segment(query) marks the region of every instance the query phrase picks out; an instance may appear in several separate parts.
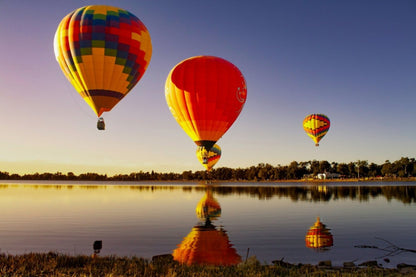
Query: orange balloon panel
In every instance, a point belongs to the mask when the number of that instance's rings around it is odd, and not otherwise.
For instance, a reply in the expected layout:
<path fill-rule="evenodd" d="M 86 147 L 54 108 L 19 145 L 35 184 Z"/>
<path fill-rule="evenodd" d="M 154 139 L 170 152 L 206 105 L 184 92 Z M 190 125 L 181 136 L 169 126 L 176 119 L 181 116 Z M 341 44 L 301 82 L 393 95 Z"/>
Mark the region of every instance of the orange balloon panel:
<path fill-rule="evenodd" d="M 246 101 L 247 91 L 245 79 L 239 69 L 231 63 L 219 57 L 207 56 L 197 56 L 185 60 L 176 65 L 168 75 L 165 86 L 165 95 L 168 106 L 174 117 L 191 139 L 199 146 L 203 146 L 208 150 L 216 143 L 231 126 L 237 118 L 241 111 Z"/>
<path fill-rule="evenodd" d="M 173 251 L 173 259 L 179 262 L 190 265 L 194 264 L 209 265 L 234 265 L 241 262 L 241 258 L 233 247 L 228 238 L 228 236 L 224 230 L 217 230 L 213 225 L 194 227 L 190 233 L 186 236 L 178 247 L 178 248 Z"/>

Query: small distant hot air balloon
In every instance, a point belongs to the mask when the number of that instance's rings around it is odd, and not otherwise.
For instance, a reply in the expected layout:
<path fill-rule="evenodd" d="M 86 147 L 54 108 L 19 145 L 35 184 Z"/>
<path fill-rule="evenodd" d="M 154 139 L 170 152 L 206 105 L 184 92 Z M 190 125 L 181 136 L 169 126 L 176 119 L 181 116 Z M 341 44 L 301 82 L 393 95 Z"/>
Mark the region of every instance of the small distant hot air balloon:
<path fill-rule="evenodd" d="M 99 118 L 105 112 L 110 111 L 120 100 L 124 98 L 142 77 L 150 62 L 152 51 L 151 39 L 148 31 L 145 26 L 136 16 L 125 10 L 116 7 L 101 5 L 92 5 L 77 9 L 63 18 L 58 27 L 54 39 L 54 50 L 56 58 L 63 72 L 67 78 Z M 101 118 L 97 124 L 97 128 L 103 130 L 105 127 L 104 122 Z"/>
<path fill-rule="evenodd" d="M 305 237 L 306 246 L 309 248 L 322 249 L 324 248 L 333 246 L 333 237 L 331 233 L 330 234 L 330 229 L 326 228 L 326 225 L 321 222 L 319 217 L 317 217 L 317 219 L 314 225 L 310 227 Z"/>
<path fill-rule="evenodd" d="M 319 141 L 325 136 L 328 131 L 330 127 L 330 122 L 329 118 L 325 115 L 321 114 L 311 114 L 307 116 L 306 116 L 304 120 L 303 121 L 303 127 L 308 136 L 310 136 L 313 140 L 315 142 L 315 146 L 319 146 Z"/>
<path fill-rule="evenodd" d="M 221 156 L 221 148 L 216 144 L 208 151 L 202 146 L 198 146 L 196 151 L 196 155 L 201 164 L 208 170 L 206 171 L 210 171 L 213 167 L 219 160 Z"/>
<path fill-rule="evenodd" d="M 207 190 L 205 195 L 204 196 L 199 202 L 196 207 L 196 213 L 199 219 L 204 220 L 208 219 L 212 220 L 216 219 L 221 216 L 221 207 L 218 201 L 214 198 L 211 190 Z"/>
<path fill-rule="evenodd" d="M 165 95 L 168 106 L 177 122 L 195 143 L 209 151 L 231 126 L 237 118 L 241 111 L 246 101 L 247 93 L 246 83 L 242 74 L 238 68 L 227 60 L 218 57 L 210 56 L 197 56 L 184 60 L 175 66 L 170 72 L 167 78 L 165 86 Z"/>
<path fill-rule="evenodd" d="M 241 257 L 230 242 L 226 231 L 222 229 L 217 229 L 208 219 L 205 224 L 206 225 L 193 227 L 191 232 L 186 236 L 178 247 L 173 251 L 172 255 L 174 260 L 188 265 L 196 264 L 203 265 L 221 265 L 225 266 L 230 265 L 235 265 L 241 262 Z"/>

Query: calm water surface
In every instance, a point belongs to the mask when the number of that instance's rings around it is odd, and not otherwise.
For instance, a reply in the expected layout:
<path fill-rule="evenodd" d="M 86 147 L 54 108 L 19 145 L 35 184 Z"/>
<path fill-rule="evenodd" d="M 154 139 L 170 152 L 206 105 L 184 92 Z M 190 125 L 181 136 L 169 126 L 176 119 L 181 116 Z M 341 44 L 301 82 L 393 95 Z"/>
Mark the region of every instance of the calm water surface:
<path fill-rule="evenodd" d="M 0 187 L 0 253 L 14 254 L 55 251 L 67 254 L 93 254 L 92 244 L 96 240 L 102 240 L 103 246 L 100 255 L 138 256 L 150 259 L 154 255 L 173 253 L 180 256 L 189 256 L 190 248 L 201 248 L 191 251 L 208 252 L 216 245 L 216 251 L 227 251 L 242 260 L 249 256 L 256 256 L 259 261 L 269 263 L 283 258 L 286 262 L 315 264 L 323 260 L 332 260 L 333 265 L 341 265 L 346 261 L 353 261 L 357 264 L 370 260 L 376 260 L 385 267 L 395 267 L 398 262 L 416 264 L 416 254 L 408 251 L 395 251 L 389 243 L 405 249 L 416 249 L 416 182 L 320 183 L 218 183 L 207 185 L 195 183 L 115 183 L 45 182 L 39 183 L 3 181 Z M 311 248 L 306 245 L 305 236 L 318 217 L 333 238 L 333 245 L 323 248 Z M 354 247 L 362 245 L 388 249 Z M 210 223 L 205 219 L 210 216 Z"/>

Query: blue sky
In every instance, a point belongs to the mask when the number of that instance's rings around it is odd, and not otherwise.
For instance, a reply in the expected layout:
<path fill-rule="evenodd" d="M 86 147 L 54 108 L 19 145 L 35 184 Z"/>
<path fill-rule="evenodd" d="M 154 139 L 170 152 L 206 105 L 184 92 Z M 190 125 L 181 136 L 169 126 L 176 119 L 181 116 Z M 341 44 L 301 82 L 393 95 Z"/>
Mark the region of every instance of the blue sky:
<path fill-rule="evenodd" d="M 0 149 L 0 170 L 12 173 L 53 172 L 94 172 L 112 174 L 155 170 L 161 172 L 181 172 L 185 170 L 203 170 L 195 156 L 196 146 L 178 125 L 168 110 L 164 96 L 164 84 L 169 71 L 182 60 L 197 55 L 214 55 L 229 60 L 241 70 L 247 81 L 247 101 L 241 114 L 234 124 L 218 142 L 222 150 L 222 156 L 216 167 L 247 167 L 261 163 L 288 165 L 292 161 L 324 160 L 339 162 L 362 160 L 378 163 L 403 157 L 416 157 L 416 66 L 416 1 L 410 1 L 186 1 L 93 1 L 1 0 L 0 5 L 0 96 L 0 119 L 2 130 Z M 58 24 L 65 15 L 80 7 L 95 4 L 106 4 L 126 9 L 141 19 L 148 29 L 152 39 L 153 53 L 148 69 L 138 84 L 110 113 L 104 113 L 107 130 L 103 132 L 96 130 L 96 116 L 63 75 L 53 54 L 53 38 Z M 303 118 L 309 113 L 325 113 L 331 120 L 331 128 L 317 149 L 301 127 Z"/>

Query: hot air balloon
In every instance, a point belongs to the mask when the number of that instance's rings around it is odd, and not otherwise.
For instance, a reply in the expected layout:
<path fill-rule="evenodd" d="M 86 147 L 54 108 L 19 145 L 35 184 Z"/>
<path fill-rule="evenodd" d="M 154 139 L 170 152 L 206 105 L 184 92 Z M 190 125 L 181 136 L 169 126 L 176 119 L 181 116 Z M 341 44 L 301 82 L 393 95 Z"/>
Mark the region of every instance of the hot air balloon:
<path fill-rule="evenodd" d="M 310 136 L 313 140 L 315 142 L 315 146 L 319 146 L 319 141 L 325 136 L 328 131 L 330 127 L 330 122 L 329 118 L 325 115 L 321 114 L 311 114 L 307 116 L 306 116 L 304 120 L 303 121 L 303 127 L 308 136 Z"/>
<path fill-rule="evenodd" d="M 247 93 L 246 82 L 241 72 L 236 66 L 224 59 L 212 56 L 196 56 L 184 60 L 178 64 L 170 71 L 165 84 L 165 95 L 168 107 L 178 123 L 188 135 L 197 145 L 202 147 L 209 151 L 231 126 L 237 118 L 241 111 L 246 101 Z"/>
<path fill-rule="evenodd" d="M 314 225 L 310 227 L 305 237 L 306 246 L 309 248 L 322 249 L 333 246 L 333 237 L 330 231 L 330 229 L 326 228 L 326 225 L 321 222 L 319 217 L 317 217 L 317 219 Z"/>
<path fill-rule="evenodd" d="M 208 170 L 206 171 L 210 171 L 213 167 L 219 160 L 221 156 L 221 149 L 216 143 L 208 152 L 205 147 L 201 146 L 198 146 L 196 151 L 196 155 L 201 164 Z"/>
<path fill-rule="evenodd" d="M 142 77 L 150 62 L 152 51 L 151 39 L 148 31 L 145 26 L 136 16 L 125 10 L 116 7 L 100 5 L 93 5 L 80 8 L 72 12 L 63 18 L 58 27 L 54 39 L 54 50 L 56 58 L 63 72 L 67 78 L 99 118 L 105 112 L 110 111 L 120 100 L 124 98 Z M 104 129 L 104 122 L 102 118 L 97 124 L 97 129 Z"/>
<path fill-rule="evenodd" d="M 221 216 L 221 207 L 218 201 L 214 198 L 211 190 L 207 190 L 205 195 L 204 196 L 199 202 L 196 207 L 196 213 L 198 218 L 202 220 L 211 219 L 209 220 L 214 220 Z"/>
<path fill-rule="evenodd" d="M 222 229 L 217 229 L 208 219 L 203 226 L 197 226 L 193 227 L 190 233 L 186 236 L 178 247 L 173 251 L 172 255 L 174 260 L 188 265 L 196 264 L 205 265 L 234 265 L 241 262 L 241 257 L 230 242 L 226 231 Z"/>

